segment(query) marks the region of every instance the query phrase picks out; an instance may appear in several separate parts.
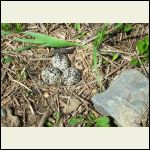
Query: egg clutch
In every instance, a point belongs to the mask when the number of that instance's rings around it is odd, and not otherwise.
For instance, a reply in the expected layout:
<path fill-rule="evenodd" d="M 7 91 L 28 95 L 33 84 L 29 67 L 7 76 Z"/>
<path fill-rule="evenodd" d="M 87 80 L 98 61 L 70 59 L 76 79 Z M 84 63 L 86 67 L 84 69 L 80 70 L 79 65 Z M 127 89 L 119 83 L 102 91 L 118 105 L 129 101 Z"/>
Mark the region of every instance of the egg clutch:
<path fill-rule="evenodd" d="M 41 73 L 41 77 L 44 83 L 48 84 L 49 85 L 56 85 L 60 83 L 64 83 L 62 84 L 69 86 L 74 85 L 79 83 L 82 78 L 82 75 L 80 70 L 74 67 L 71 67 L 71 61 L 70 61 L 68 56 L 64 54 L 60 53 L 56 53 L 52 58 L 51 61 L 51 65 L 49 66 L 44 68 Z"/>

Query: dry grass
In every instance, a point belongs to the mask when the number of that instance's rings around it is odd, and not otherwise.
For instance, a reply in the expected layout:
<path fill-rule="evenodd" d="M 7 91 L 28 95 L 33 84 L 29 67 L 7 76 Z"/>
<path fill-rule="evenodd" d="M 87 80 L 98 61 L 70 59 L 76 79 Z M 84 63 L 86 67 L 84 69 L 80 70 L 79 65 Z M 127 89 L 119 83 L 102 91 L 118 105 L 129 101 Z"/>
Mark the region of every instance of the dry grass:
<path fill-rule="evenodd" d="M 148 62 L 140 67 L 135 66 L 131 66 L 129 63 L 133 56 L 137 56 L 135 48 L 135 44 L 137 40 L 143 37 L 149 33 L 149 24 L 133 24 L 134 29 L 129 35 L 121 32 L 117 33 L 102 44 L 102 54 L 99 58 L 100 61 L 98 67 L 99 74 L 101 75 L 101 84 L 98 84 L 95 77 L 95 73 L 92 69 L 92 60 L 93 46 L 92 41 L 96 34 L 98 29 L 101 28 L 102 24 L 81 24 L 81 31 L 88 33 L 81 39 L 76 39 L 76 36 L 80 34 L 74 29 L 73 25 L 69 24 L 24 24 L 25 30 L 47 34 L 59 38 L 83 43 L 87 43 L 87 48 L 77 47 L 73 54 L 68 54 L 73 66 L 82 70 L 82 79 L 80 83 L 76 85 L 68 87 L 64 86 L 48 86 L 44 84 L 41 80 L 40 74 L 43 67 L 47 66 L 51 60 L 51 54 L 54 48 L 43 48 L 42 46 L 18 53 L 14 52 L 15 49 L 25 45 L 22 43 L 14 42 L 13 39 L 17 37 L 23 37 L 23 35 L 17 34 L 6 35 L 1 38 L 2 40 L 1 46 L 2 48 L 2 58 L 8 51 L 10 52 L 6 55 L 14 58 L 13 62 L 9 64 L 2 63 L 1 70 L 3 76 L 1 76 L 1 104 L 3 108 L 8 107 L 13 110 L 13 114 L 19 117 L 21 122 L 21 126 L 41 126 L 44 124 L 43 119 L 46 115 L 48 119 L 52 122 L 55 120 L 53 115 L 57 110 L 61 114 L 59 126 L 67 126 L 67 119 L 71 117 L 79 114 L 85 116 L 90 112 L 94 113 L 96 116 L 100 116 L 94 109 L 91 99 L 92 95 L 97 92 L 105 90 L 109 85 L 111 81 L 115 79 L 118 74 L 124 69 L 130 68 L 134 68 L 139 70 L 149 77 L 148 66 Z M 77 99 L 80 101 L 77 108 L 73 111 L 69 113 L 66 113 L 63 111 L 66 106 L 68 106 L 71 99 Z M 112 54 L 116 52 L 122 57 L 116 61 L 112 61 Z M 139 60 L 141 59 L 139 56 Z M 23 80 L 23 76 L 25 77 Z M 24 44 L 29 45 L 31 44 Z"/>

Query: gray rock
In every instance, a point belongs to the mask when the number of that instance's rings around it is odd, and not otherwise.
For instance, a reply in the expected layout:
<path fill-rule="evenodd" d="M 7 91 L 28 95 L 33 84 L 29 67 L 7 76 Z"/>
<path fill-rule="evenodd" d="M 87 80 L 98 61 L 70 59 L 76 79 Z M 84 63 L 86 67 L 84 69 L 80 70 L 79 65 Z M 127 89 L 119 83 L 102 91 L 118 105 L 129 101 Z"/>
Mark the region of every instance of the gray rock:
<path fill-rule="evenodd" d="M 126 70 L 121 73 L 118 78 L 113 81 L 112 82 L 106 91 L 103 92 L 92 97 L 92 101 L 94 104 L 96 110 L 103 115 L 105 115 L 110 116 L 114 118 L 118 126 L 124 126 L 129 127 L 129 126 L 133 127 L 138 126 L 141 121 L 142 117 L 141 116 L 146 113 L 145 112 L 149 111 L 149 79 L 143 75 L 143 74 L 136 70 Z"/>
<path fill-rule="evenodd" d="M 1 117 L 6 117 L 7 113 L 5 109 L 1 108 Z"/>

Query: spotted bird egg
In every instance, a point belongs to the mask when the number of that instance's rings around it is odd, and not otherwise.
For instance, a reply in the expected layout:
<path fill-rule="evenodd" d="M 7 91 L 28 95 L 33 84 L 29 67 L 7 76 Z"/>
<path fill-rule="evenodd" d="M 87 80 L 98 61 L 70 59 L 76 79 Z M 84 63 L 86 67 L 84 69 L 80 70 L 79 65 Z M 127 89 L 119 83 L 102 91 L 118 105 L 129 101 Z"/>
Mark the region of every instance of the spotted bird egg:
<path fill-rule="evenodd" d="M 70 60 L 69 60 L 68 56 L 61 53 L 56 53 L 52 58 L 51 60 L 52 66 L 58 69 L 63 72 L 63 71 L 71 66 Z"/>
<path fill-rule="evenodd" d="M 61 79 L 61 76 L 62 74 L 60 70 L 56 68 L 52 67 L 47 67 L 43 69 L 41 73 L 41 77 L 44 82 L 45 83 L 49 85 L 57 85 L 55 84 L 60 83 Z"/>
<path fill-rule="evenodd" d="M 64 71 L 62 76 L 62 80 L 64 84 L 69 86 L 72 85 L 79 83 L 79 81 L 80 81 L 82 77 L 81 72 L 79 69 L 73 67 L 69 67 L 71 68 L 68 68 Z"/>

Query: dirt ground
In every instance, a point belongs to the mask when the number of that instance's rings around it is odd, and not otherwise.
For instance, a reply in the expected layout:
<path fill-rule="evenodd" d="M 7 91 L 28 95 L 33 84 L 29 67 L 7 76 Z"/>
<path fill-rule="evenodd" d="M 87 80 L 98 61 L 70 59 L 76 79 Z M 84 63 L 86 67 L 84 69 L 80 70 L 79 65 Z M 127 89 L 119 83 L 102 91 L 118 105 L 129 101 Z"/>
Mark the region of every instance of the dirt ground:
<path fill-rule="evenodd" d="M 17 42 L 12 39 L 19 37 L 23 39 L 24 35 L 17 33 L 1 36 L 1 57 L 8 56 L 15 60 L 6 64 L 1 61 L 1 107 L 6 108 L 9 117 L 1 119 L 1 126 L 7 126 L 5 127 L 15 126 L 28 127 L 45 126 L 45 121 L 47 120 L 51 122 L 53 126 L 66 127 L 68 126 L 67 121 L 69 118 L 81 115 L 86 117 L 90 112 L 97 116 L 101 116 L 94 108 L 91 98 L 95 93 L 104 91 L 123 69 L 132 68 L 139 70 L 149 78 L 149 62 L 146 62 L 142 65 L 138 66 L 130 64 L 131 59 L 137 56 L 136 45 L 137 40 L 141 39 L 147 35 L 149 35 L 149 24 L 132 24 L 133 29 L 129 34 L 120 31 L 110 36 L 102 43 L 101 50 L 102 53 L 98 67 L 99 74 L 101 78 L 101 83 L 97 83 L 96 76 L 92 66 L 93 62 L 92 58 L 93 54 L 93 39 L 96 35 L 98 30 L 101 29 L 103 24 L 81 24 L 81 28 L 79 32 L 74 28 L 73 24 L 55 24 L 39 23 L 35 24 L 23 24 L 24 28 L 24 31 L 38 32 L 62 39 L 82 43 L 86 43 L 87 48 L 75 47 L 73 54 L 68 54 L 71 61 L 71 64 L 82 71 L 82 80 L 77 85 L 69 86 L 65 86 L 61 85 L 57 86 L 49 86 L 43 83 L 41 79 L 41 72 L 44 67 L 50 64 L 52 53 L 55 49 L 41 46 L 39 45 L 29 50 L 23 51 L 20 53 L 15 53 L 14 50 L 19 47 L 31 45 L 32 44 Z M 119 56 L 117 60 L 113 61 L 111 55 L 118 52 Z M 59 111 L 59 122 L 54 114 Z M 82 123 L 77 126 L 85 126 L 85 122 Z M 80 36 L 81 32 L 85 32 L 83 36 Z M 141 57 L 138 57 L 140 62 Z"/>

